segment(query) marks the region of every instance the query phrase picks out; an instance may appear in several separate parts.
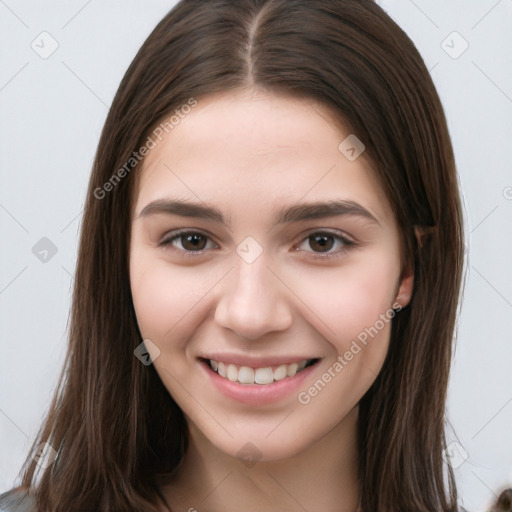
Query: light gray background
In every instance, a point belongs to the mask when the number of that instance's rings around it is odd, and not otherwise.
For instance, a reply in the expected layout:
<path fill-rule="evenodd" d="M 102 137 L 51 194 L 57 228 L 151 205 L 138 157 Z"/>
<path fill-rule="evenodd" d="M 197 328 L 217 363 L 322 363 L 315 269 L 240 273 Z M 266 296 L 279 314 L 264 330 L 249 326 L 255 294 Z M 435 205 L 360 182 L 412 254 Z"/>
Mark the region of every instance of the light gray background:
<path fill-rule="evenodd" d="M 11 487 L 50 400 L 65 355 L 67 322 L 82 208 L 93 156 L 108 109 L 123 74 L 146 37 L 175 1 L 79 0 L 68 1 L 0 0 L 0 130 L 1 152 L 0 226 L 2 241 L 0 287 L 1 358 L 0 363 L 0 492 Z M 465 297 L 459 324 L 457 349 L 449 391 L 448 416 L 454 431 L 449 433 L 452 460 L 463 503 L 471 511 L 485 510 L 496 491 L 512 482 L 512 288 L 511 256 L 512 252 L 512 0 L 387 0 L 379 2 L 416 43 L 437 85 L 449 121 L 464 197 L 469 255 Z M 44 236 L 56 245 L 58 252 L 44 263 L 32 253 L 33 246 Z M 40 53 L 51 49 L 51 39 L 39 35 L 46 30 L 60 46 L 45 60 L 30 47 L 33 40 Z"/>

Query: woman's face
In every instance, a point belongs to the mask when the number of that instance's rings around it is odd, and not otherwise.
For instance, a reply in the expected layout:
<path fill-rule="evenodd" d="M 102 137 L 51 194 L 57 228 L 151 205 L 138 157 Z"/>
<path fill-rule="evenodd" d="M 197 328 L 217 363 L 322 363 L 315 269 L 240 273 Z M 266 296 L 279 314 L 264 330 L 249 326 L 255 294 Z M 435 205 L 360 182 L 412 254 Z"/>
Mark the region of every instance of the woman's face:
<path fill-rule="evenodd" d="M 310 101 L 243 90 L 218 94 L 200 100 L 161 141 L 153 135 L 156 144 L 145 157 L 133 218 L 129 276 L 139 328 L 151 351 L 157 373 L 184 413 L 191 431 L 229 455 L 275 460 L 301 453 L 336 427 L 340 427 L 380 372 L 388 346 L 393 310 L 409 303 L 413 278 L 401 272 L 399 232 L 387 199 L 361 152 L 362 146 L 337 125 L 324 107 Z"/>

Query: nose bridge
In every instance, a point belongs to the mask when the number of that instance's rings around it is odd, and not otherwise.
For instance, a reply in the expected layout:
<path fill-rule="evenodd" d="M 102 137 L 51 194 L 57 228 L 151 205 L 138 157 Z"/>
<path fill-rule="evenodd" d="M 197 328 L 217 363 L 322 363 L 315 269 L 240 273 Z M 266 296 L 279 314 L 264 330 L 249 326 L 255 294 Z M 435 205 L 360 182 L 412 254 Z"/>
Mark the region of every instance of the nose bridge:
<path fill-rule="evenodd" d="M 221 290 L 215 313 L 215 320 L 221 326 L 232 330 L 242 337 L 249 339 L 256 339 L 263 336 L 268 332 L 284 330 L 290 326 L 292 318 L 290 306 L 286 298 L 286 293 L 279 281 L 268 268 L 268 259 L 264 253 L 253 260 L 246 259 L 242 256 L 237 255 L 235 259 L 235 268 L 229 273 Z"/>

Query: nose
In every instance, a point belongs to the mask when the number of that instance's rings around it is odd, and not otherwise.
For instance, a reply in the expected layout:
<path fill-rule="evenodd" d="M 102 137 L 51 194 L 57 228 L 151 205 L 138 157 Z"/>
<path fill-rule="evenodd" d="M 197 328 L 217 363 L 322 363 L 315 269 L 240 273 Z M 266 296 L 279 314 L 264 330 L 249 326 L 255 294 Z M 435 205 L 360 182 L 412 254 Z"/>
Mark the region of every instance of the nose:
<path fill-rule="evenodd" d="M 287 289 L 278 277 L 276 272 L 269 269 L 267 259 L 262 255 L 255 262 L 247 263 L 241 259 L 235 263 L 235 268 L 226 277 L 223 284 L 218 290 L 219 295 L 214 317 L 217 324 L 224 328 L 231 330 L 241 337 L 248 340 L 255 340 L 263 337 L 268 333 L 287 330 L 292 324 L 292 311 L 291 302 L 287 300 Z"/>

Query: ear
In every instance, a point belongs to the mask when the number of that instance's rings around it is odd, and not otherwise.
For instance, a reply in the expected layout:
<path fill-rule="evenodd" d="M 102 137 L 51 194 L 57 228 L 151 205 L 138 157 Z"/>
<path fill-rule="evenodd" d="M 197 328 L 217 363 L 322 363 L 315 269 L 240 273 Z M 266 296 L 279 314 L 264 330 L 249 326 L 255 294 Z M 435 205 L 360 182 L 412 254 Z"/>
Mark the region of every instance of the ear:
<path fill-rule="evenodd" d="M 408 264 L 402 274 L 395 302 L 395 304 L 401 308 L 406 307 L 409 303 L 412 296 L 414 285 L 414 271 L 412 265 Z M 414 226 L 414 232 L 420 249 L 425 245 L 431 233 L 433 228 L 426 226 Z"/>
<path fill-rule="evenodd" d="M 424 247 L 432 233 L 434 232 L 434 227 L 432 226 L 414 226 L 414 232 L 420 249 Z"/>
<path fill-rule="evenodd" d="M 414 273 L 410 265 L 406 267 L 406 268 L 402 274 L 399 287 L 398 289 L 394 307 L 399 305 L 399 309 L 402 309 L 408 305 L 411 299 L 414 286 Z"/>

